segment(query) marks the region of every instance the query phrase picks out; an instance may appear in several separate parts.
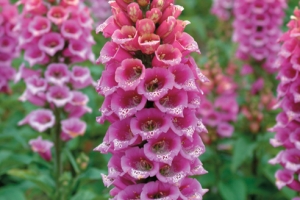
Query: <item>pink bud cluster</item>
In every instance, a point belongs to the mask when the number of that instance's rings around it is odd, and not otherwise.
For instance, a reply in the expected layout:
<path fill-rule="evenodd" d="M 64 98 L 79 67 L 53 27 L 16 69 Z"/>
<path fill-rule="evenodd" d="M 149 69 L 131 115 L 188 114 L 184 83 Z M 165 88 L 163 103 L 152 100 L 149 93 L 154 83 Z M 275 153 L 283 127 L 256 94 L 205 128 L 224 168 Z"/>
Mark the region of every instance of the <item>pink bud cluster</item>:
<path fill-rule="evenodd" d="M 213 4 L 211 9 L 211 13 L 215 15 L 220 19 L 226 21 L 224 20 L 229 20 L 232 14 L 231 15 L 231 11 L 233 7 L 233 1 L 235 0 L 213 0 Z"/>
<path fill-rule="evenodd" d="M 25 50 L 24 59 L 29 62 L 30 66 L 34 66 L 36 64 L 45 64 L 52 63 L 54 57 L 57 59 L 53 62 L 73 63 L 88 60 L 94 62 L 95 58 L 90 47 L 95 43 L 91 33 L 93 21 L 89 13 L 89 9 L 77 0 L 62 0 L 58 5 L 55 1 L 33 0 L 21 0 L 21 2 L 24 6 L 21 19 L 19 26 L 21 30 L 20 42 L 21 48 Z"/>
<path fill-rule="evenodd" d="M 284 13 L 284 9 L 287 5 L 285 0 L 272 0 L 268 1 L 254 0 L 234 0 L 234 13 L 235 17 L 233 25 L 234 28 L 233 41 L 238 43 L 238 47 L 236 55 L 239 59 L 245 60 L 252 59 L 258 62 L 261 62 L 264 69 L 268 72 L 274 72 L 274 62 L 280 47 L 277 41 L 278 38 L 281 34 L 280 26 L 282 25 Z"/>
<path fill-rule="evenodd" d="M 12 60 L 19 55 L 18 42 L 18 33 L 15 29 L 16 25 L 18 21 L 18 11 L 16 6 L 10 4 L 8 0 L 0 0 L 0 92 L 8 93 L 10 90 L 8 85 L 8 81 L 14 78 L 15 71 L 12 67 Z"/>
<path fill-rule="evenodd" d="M 99 23 L 96 25 L 103 23 L 110 15 L 111 17 L 111 11 L 110 6 L 108 2 L 110 0 L 88 0 L 88 5 L 89 3 L 91 10 L 91 14 L 94 16 L 95 22 Z"/>
<path fill-rule="evenodd" d="M 300 68 L 300 58 L 299 60 L 300 43 L 299 38 L 300 34 L 299 30 L 300 20 L 300 10 L 296 8 L 290 22 L 288 24 L 289 29 L 280 39 L 283 43 L 283 44 L 279 53 L 278 63 L 279 69 L 278 78 L 280 82 L 277 88 L 278 102 L 277 106 L 283 110 L 276 117 L 277 124 L 270 130 L 276 132 L 275 137 L 270 140 L 271 145 L 275 147 L 283 146 L 285 149 L 279 152 L 277 156 L 269 161 L 270 164 L 281 164 L 283 168 L 277 171 L 275 175 L 276 179 L 276 186 L 280 189 L 286 186 L 300 193 L 300 117 L 300 82 L 299 78 Z"/>
<path fill-rule="evenodd" d="M 87 105 L 89 98 L 79 90 L 88 86 L 94 84 L 89 69 L 84 67 L 78 66 L 69 67 L 68 64 L 88 59 L 93 61 L 94 57 L 91 51 L 91 47 L 93 40 L 91 33 L 93 21 L 89 15 L 89 11 L 84 5 L 77 1 L 62 0 L 57 6 L 56 1 L 28 0 L 20 3 L 24 3 L 23 18 L 20 24 L 22 34 L 20 42 L 25 51 L 24 56 L 31 66 L 38 64 L 45 66 L 34 69 L 26 68 L 23 63 L 15 77 L 15 81 L 24 80 L 26 84 L 26 89 L 19 99 L 23 102 L 27 101 L 41 108 L 33 111 L 20 121 L 19 125 L 27 124 L 40 133 L 44 133 L 58 124 L 60 137 L 61 141 L 67 141 L 71 139 L 84 134 L 86 129 L 86 123 L 79 119 L 87 112 L 91 112 L 91 110 Z M 40 137 L 29 142 L 33 151 L 39 153 L 41 157 L 48 161 L 51 160 L 51 147 L 55 144 Z"/>
<path fill-rule="evenodd" d="M 205 76 L 209 78 L 210 82 L 204 84 L 203 89 L 204 93 L 200 107 L 198 109 L 198 114 L 203 118 L 203 122 L 206 127 L 210 130 L 208 136 L 212 136 L 205 142 L 210 142 L 216 139 L 215 136 L 222 138 L 227 137 L 231 137 L 234 131 L 234 127 L 231 123 L 236 121 L 239 109 L 239 106 L 237 102 L 237 90 L 238 86 L 234 81 L 229 75 L 225 75 L 224 73 L 218 64 L 213 64 L 207 63 L 203 72 Z M 233 65 L 229 65 L 228 69 L 234 67 Z"/>
<path fill-rule="evenodd" d="M 201 73 L 194 60 L 189 54 L 194 51 L 200 53 L 198 46 L 193 37 L 183 31 L 188 22 L 177 19 L 183 10 L 181 6 L 173 5 L 174 0 L 118 0 L 110 2 L 113 15 L 97 28 L 97 32 L 102 32 L 105 37 L 112 39 L 104 45 L 97 60 L 106 66 L 96 87 L 98 93 L 106 97 L 100 109 L 102 116 L 96 119 L 100 124 L 107 120 L 112 124 L 105 135 L 103 142 L 95 150 L 104 153 L 111 153 L 112 157 L 108 164 L 108 175 L 102 175 L 105 186 L 114 186 L 110 193 L 113 199 L 201 199 L 205 191 L 196 179 L 188 178 L 189 175 L 200 175 L 206 173 L 198 157 L 206 150 L 199 134 L 206 131 L 205 127 L 196 112 L 200 105 L 200 98 L 201 94 L 200 83 L 208 79 Z"/>

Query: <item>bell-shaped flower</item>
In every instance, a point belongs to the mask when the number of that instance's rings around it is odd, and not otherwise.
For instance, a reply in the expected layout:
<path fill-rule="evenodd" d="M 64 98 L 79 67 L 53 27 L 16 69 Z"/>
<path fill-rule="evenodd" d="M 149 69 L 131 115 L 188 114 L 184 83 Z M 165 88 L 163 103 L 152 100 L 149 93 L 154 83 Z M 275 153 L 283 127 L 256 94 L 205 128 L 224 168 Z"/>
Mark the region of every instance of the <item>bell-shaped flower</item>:
<path fill-rule="evenodd" d="M 130 126 L 133 134 L 136 135 L 140 135 L 143 139 L 143 140 L 152 138 L 156 138 L 158 136 L 162 133 L 164 133 L 168 131 L 170 126 L 170 118 L 163 113 L 161 113 L 158 109 L 154 108 L 150 108 L 148 109 L 144 109 L 136 113 L 136 118 L 132 118 Z"/>
<path fill-rule="evenodd" d="M 198 159 L 193 160 L 195 161 L 190 161 L 190 170 L 189 175 L 202 175 L 207 173 L 207 172 L 204 168 L 202 162 Z"/>
<path fill-rule="evenodd" d="M 139 50 L 138 37 L 138 33 L 135 27 L 133 26 L 122 26 L 120 30 L 119 29 L 115 30 L 112 36 L 112 41 L 117 44 L 121 46 L 122 48 L 127 50 L 130 51 L 135 51 Z"/>
<path fill-rule="evenodd" d="M 169 131 L 161 134 L 156 138 L 148 140 L 148 143 L 144 145 L 144 150 L 145 154 L 150 160 L 171 165 L 172 162 L 175 156 L 177 156 L 180 150 L 181 146 L 181 141 L 179 137 L 179 136 L 174 135 L 173 131 Z"/>
<path fill-rule="evenodd" d="M 160 44 L 160 37 L 158 35 L 151 33 L 147 34 L 144 34 L 140 36 L 139 35 L 138 42 L 139 47 L 143 53 L 148 54 L 152 54 L 156 51 Z"/>
<path fill-rule="evenodd" d="M 51 83 L 57 85 L 63 85 L 69 82 L 70 78 L 70 73 L 68 69 L 68 66 L 62 63 L 51 63 L 47 68 L 45 72 L 45 77 L 49 83 Z"/>
<path fill-rule="evenodd" d="M 70 82 L 71 82 L 73 87 L 76 89 L 81 89 L 87 87 L 89 85 L 93 84 L 93 80 L 90 73 L 90 70 L 87 68 L 86 67 L 74 66 L 72 69 Z"/>
<path fill-rule="evenodd" d="M 196 159 L 197 158 L 205 152 L 205 147 L 202 141 L 200 136 L 196 133 L 193 135 L 192 141 L 188 138 L 186 136 L 182 136 L 181 139 L 182 148 L 180 154 L 187 159 L 192 160 Z"/>
<path fill-rule="evenodd" d="M 189 161 L 180 155 L 178 155 L 173 159 L 172 164 L 170 164 L 160 163 L 159 172 L 156 176 L 160 181 L 166 183 L 175 184 L 179 182 L 184 178 L 185 178 L 188 173 L 190 170 L 190 166 Z"/>
<path fill-rule="evenodd" d="M 180 50 L 183 55 L 186 55 L 192 53 L 190 52 L 195 52 L 200 53 L 200 51 L 197 42 L 195 41 L 193 37 L 188 34 L 184 32 L 182 33 L 178 33 L 176 36 L 175 42 L 172 45 Z"/>
<path fill-rule="evenodd" d="M 179 90 L 175 88 L 169 90 L 167 94 L 160 99 L 154 102 L 157 108 L 162 112 L 164 112 L 170 115 L 179 117 L 183 117 L 183 112 L 184 108 L 186 108 L 188 104 L 188 97 L 186 92 L 182 90 Z"/>
<path fill-rule="evenodd" d="M 300 128 L 299 128 L 295 130 L 291 133 L 289 132 L 289 134 L 285 136 L 289 136 L 289 141 L 294 144 L 297 149 L 300 150 Z M 277 130 L 276 136 L 279 132 Z M 291 131 L 292 130 L 287 130 L 287 131 Z"/>
<path fill-rule="evenodd" d="M 17 124 L 20 125 L 28 124 L 34 129 L 40 132 L 43 132 L 49 128 L 53 127 L 55 123 L 55 117 L 52 112 L 51 110 L 45 109 L 40 109 L 32 111 L 30 114 L 29 114 L 22 120 Z"/>
<path fill-rule="evenodd" d="M 113 42 L 107 42 L 103 47 L 100 52 L 100 55 L 96 62 L 99 62 L 103 64 L 108 62 L 112 60 L 115 60 L 120 62 L 127 58 L 132 58 L 132 55 L 128 52 L 123 49 L 117 44 Z"/>
<path fill-rule="evenodd" d="M 171 120 L 172 122 L 170 126 L 171 128 L 174 132 L 175 133 L 180 136 L 184 135 L 191 139 L 192 140 L 196 127 L 197 122 L 197 118 L 194 111 L 188 110 L 190 109 L 185 109 L 183 112 L 183 116 L 185 117 L 181 117 L 173 116 Z"/>
<path fill-rule="evenodd" d="M 62 120 L 61 123 L 61 129 L 62 131 L 61 136 L 62 140 L 67 141 L 80 135 L 82 135 L 85 133 L 86 127 L 86 123 L 78 118 L 67 118 L 69 119 Z"/>
<path fill-rule="evenodd" d="M 104 37 L 106 37 L 107 38 L 112 36 L 115 31 L 115 30 L 119 29 L 119 27 L 114 21 L 114 16 L 110 16 L 110 17 L 96 28 L 96 33 L 102 32 Z"/>
<path fill-rule="evenodd" d="M 54 56 L 58 51 L 63 50 L 65 42 L 64 41 L 63 37 L 58 33 L 54 32 L 50 32 L 43 35 L 41 39 L 39 41 L 38 45 L 40 49 L 41 50 L 51 56 Z"/>
<path fill-rule="evenodd" d="M 128 186 L 123 190 L 119 192 L 116 198 L 117 199 L 138 199 L 142 198 L 140 196 L 143 188 L 145 184 L 133 184 L 135 185 L 130 185 Z"/>
<path fill-rule="evenodd" d="M 47 81 L 44 79 L 37 76 L 33 76 L 31 77 L 30 77 L 25 80 L 26 84 L 26 90 L 28 90 L 34 95 L 40 92 L 42 92 L 46 91 L 46 90 L 48 86 Z"/>
<path fill-rule="evenodd" d="M 277 189 L 281 189 L 285 186 L 291 184 L 294 180 L 294 172 L 286 169 L 282 169 L 277 171 L 276 171 L 275 175 L 276 181 L 276 186 L 279 188 Z"/>
<path fill-rule="evenodd" d="M 45 17 L 39 16 L 35 16 L 31 22 L 29 23 L 28 30 L 34 37 L 37 37 L 49 32 L 50 32 L 51 26 L 51 22 Z"/>
<path fill-rule="evenodd" d="M 53 103 L 56 107 L 62 107 L 66 105 L 72 99 L 72 95 L 73 95 L 68 87 L 63 85 L 64 86 L 54 85 L 56 86 L 51 86 L 48 90 L 47 94 L 46 95 L 47 100 L 49 103 Z"/>
<path fill-rule="evenodd" d="M 137 91 L 125 91 L 121 89 L 119 89 L 113 94 L 111 104 L 112 111 L 116 114 L 117 114 L 120 119 L 124 119 L 133 115 L 138 111 L 143 109 L 146 104 L 147 100 L 144 96 L 137 93 Z"/>
<path fill-rule="evenodd" d="M 144 153 L 144 150 L 139 148 L 140 147 L 135 147 L 129 149 L 125 151 L 125 155 L 121 159 L 121 165 L 124 173 L 127 173 L 132 177 L 138 180 L 143 179 L 154 176 L 158 173 L 159 167 L 158 163 L 149 160 Z"/>
<path fill-rule="evenodd" d="M 186 178 L 182 180 L 179 187 L 180 192 L 181 192 L 179 200 L 187 200 L 192 199 L 197 200 L 201 200 L 203 199 L 203 195 L 209 190 L 207 189 L 203 189 L 201 185 L 197 179 L 187 178 Z"/>
<path fill-rule="evenodd" d="M 83 41 L 77 40 L 70 40 L 69 42 L 68 49 L 67 49 L 70 53 L 71 55 L 76 56 L 82 59 L 86 59 L 88 51 L 89 46 L 85 43 L 81 42 Z"/>
<path fill-rule="evenodd" d="M 118 86 L 126 91 L 129 90 L 134 90 L 140 83 L 143 78 L 144 80 L 145 74 L 145 67 L 140 59 L 126 59 L 122 61 L 121 66 L 116 69 L 115 76 L 115 81 L 118 82 Z"/>
<path fill-rule="evenodd" d="M 226 122 L 222 122 L 218 124 L 217 127 L 217 134 L 221 137 L 231 137 L 234 131 L 234 127 L 228 123 Z"/>
<path fill-rule="evenodd" d="M 139 199 L 171 199 L 178 199 L 180 192 L 178 188 L 174 185 L 167 183 L 163 183 L 159 181 L 154 181 L 156 182 L 149 182 L 144 185 L 146 186 L 144 186 L 140 197 L 142 197 Z"/>
<path fill-rule="evenodd" d="M 172 16 L 170 16 L 160 24 L 158 28 L 157 28 L 155 33 L 161 37 L 163 39 L 164 39 L 170 35 L 173 31 L 177 23 L 177 20 Z M 174 35 L 174 40 L 175 38 L 175 33 Z"/>
<path fill-rule="evenodd" d="M 75 20 L 68 20 L 63 22 L 61 28 L 61 32 L 62 36 L 68 39 L 77 40 L 78 40 L 83 33 L 82 29 L 81 28 Z"/>
<path fill-rule="evenodd" d="M 176 65 L 180 63 L 181 61 L 182 55 L 180 51 L 176 48 L 169 44 L 162 44 L 164 45 L 160 45 L 155 52 L 155 56 L 153 60 L 152 61 L 152 65 L 156 67 L 167 67 Z"/>
<path fill-rule="evenodd" d="M 4 36 L 0 37 L 0 52 L 12 54 L 13 53 L 15 48 L 17 45 L 17 41 L 14 39 L 8 36 Z"/>
<path fill-rule="evenodd" d="M 29 143 L 30 146 L 33 151 L 39 153 L 39 154 L 44 160 L 49 161 L 52 159 L 51 149 L 53 146 L 53 142 L 47 140 L 43 140 L 41 136 L 38 137 L 38 138 L 30 140 Z"/>
<path fill-rule="evenodd" d="M 27 51 L 25 51 L 24 55 L 24 59 L 29 62 L 30 67 L 31 66 L 34 66 L 36 64 L 41 64 L 46 63 L 49 59 L 47 55 L 46 55 L 44 51 L 42 51 L 38 48 L 34 47 L 27 49 Z"/>
<path fill-rule="evenodd" d="M 282 153 L 281 160 L 282 163 L 286 169 L 296 172 L 296 171 L 300 170 L 300 150 L 296 149 L 287 149 Z"/>
<path fill-rule="evenodd" d="M 147 68 L 146 71 L 144 80 L 142 80 L 138 87 L 138 93 L 144 95 L 148 100 L 153 101 L 158 100 L 164 96 L 165 95 L 166 95 L 169 89 L 173 88 L 174 84 L 174 77 L 171 72 L 166 69 L 162 68 L 158 68 L 157 67 L 153 68 Z"/>
<path fill-rule="evenodd" d="M 109 137 L 108 142 L 113 144 L 113 147 L 115 151 L 127 149 L 130 145 L 138 144 L 136 143 L 141 142 L 141 138 L 137 135 L 133 135 L 133 134 L 130 127 L 130 122 L 132 118 L 126 118 L 126 119 L 113 123 L 109 128 L 108 133 Z"/>
<path fill-rule="evenodd" d="M 89 100 L 88 96 L 78 91 L 72 91 L 72 99 L 65 105 L 64 110 L 69 113 L 68 114 L 69 117 L 75 117 L 79 118 L 83 116 L 86 112 L 92 112 L 91 108 L 88 107 L 87 104 Z"/>
<path fill-rule="evenodd" d="M 60 25 L 61 24 L 68 19 L 69 15 L 68 10 L 61 6 L 52 6 L 47 13 L 47 18 L 53 23 L 57 25 Z"/>
<path fill-rule="evenodd" d="M 187 65 L 181 63 L 181 64 L 176 65 L 171 67 L 169 67 L 170 72 L 174 75 L 175 79 L 175 82 L 174 87 L 178 88 L 179 89 L 183 89 L 186 91 L 198 91 L 195 81 L 195 78 L 191 69 L 187 67 Z"/>

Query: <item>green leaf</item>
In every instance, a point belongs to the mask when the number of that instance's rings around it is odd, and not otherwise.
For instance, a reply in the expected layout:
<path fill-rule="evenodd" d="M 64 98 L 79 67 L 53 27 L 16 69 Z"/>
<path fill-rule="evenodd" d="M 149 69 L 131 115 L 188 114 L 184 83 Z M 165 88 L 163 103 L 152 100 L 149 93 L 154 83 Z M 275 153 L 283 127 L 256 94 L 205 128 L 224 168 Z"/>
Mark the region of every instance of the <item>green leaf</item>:
<path fill-rule="evenodd" d="M 6 186 L 8 187 L 1 188 L 0 191 L 0 199 L 3 200 L 26 200 L 26 199 L 23 193 L 19 188 L 11 186 Z"/>
<path fill-rule="evenodd" d="M 42 173 L 36 173 L 38 172 L 27 170 L 13 169 L 8 171 L 8 174 L 12 176 L 20 178 L 26 180 L 28 180 L 36 184 L 36 186 L 40 188 L 43 191 L 49 196 L 51 196 L 54 190 L 55 184 L 52 178 L 46 174 Z"/>
<path fill-rule="evenodd" d="M 80 191 L 76 194 L 76 195 L 71 198 L 71 200 L 92 200 L 96 198 L 96 194 L 88 190 L 82 190 Z"/>
<path fill-rule="evenodd" d="M 256 144 L 257 143 L 252 143 L 251 140 L 250 140 L 246 138 L 242 137 L 238 139 L 234 145 L 233 156 L 232 164 L 231 167 L 234 172 L 245 160 L 246 160 L 251 158 L 254 148 L 255 150 Z"/>
<path fill-rule="evenodd" d="M 233 179 L 228 182 L 220 182 L 218 185 L 218 187 L 222 196 L 224 199 L 225 200 L 246 200 L 246 187 L 244 182 L 240 179 Z"/>

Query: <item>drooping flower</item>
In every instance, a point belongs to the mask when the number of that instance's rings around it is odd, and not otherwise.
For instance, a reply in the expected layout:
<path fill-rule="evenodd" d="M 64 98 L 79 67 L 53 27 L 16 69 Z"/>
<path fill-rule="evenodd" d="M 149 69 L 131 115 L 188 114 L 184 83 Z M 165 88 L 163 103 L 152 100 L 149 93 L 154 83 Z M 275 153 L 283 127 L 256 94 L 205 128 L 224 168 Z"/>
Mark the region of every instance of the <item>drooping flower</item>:
<path fill-rule="evenodd" d="M 200 200 L 205 192 L 199 183 L 195 184 L 193 190 L 185 189 L 192 181 L 185 183 L 184 181 L 188 175 L 200 175 L 206 173 L 198 157 L 206 150 L 199 134 L 206 131 L 201 118 L 196 111 L 201 101 L 201 91 L 199 83 L 207 81 L 194 60 L 189 54 L 193 52 L 201 53 L 193 37 L 183 31 L 188 22 L 177 19 L 184 8 L 174 4 L 173 0 L 140 0 L 134 1 L 118 0 L 109 2 L 113 15 L 96 28 L 96 32 L 102 32 L 104 37 L 111 38 L 103 47 L 97 60 L 106 66 L 96 86 L 97 92 L 105 97 L 104 101 L 100 109 L 102 115 L 96 119 L 98 123 L 110 122 L 112 124 L 108 130 L 101 144 L 93 150 L 103 153 L 111 153 L 112 157 L 108 164 L 108 175 L 101 174 L 106 187 L 113 186 L 110 195 L 115 199 L 186 199 L 190 197 L 196 197 Z M 181 193 L 180 185 L 184 182 L 181 190 L 185 190 Z"/>
<path fill-rule="evenodd" d="M 18 123 L 20 125 L 29 124 L 31 127 L 40 132 L 43 132 L 49 128 L 53 127 L 55 123 L 55 117 L 52 112 L 51 110 L 45 109 L 40 109 L 32 111 L 30 114 L 29 114 L 22 120 Z"/>
<path fill-rule="evenodd" d="M 30 146 L 33 151 L 39 153 L 40 156 L 47 161 L 50 161 L 52 158 L 51 149 L 53 145 L 53 142 L 47 140 L 43 140 L 41 136 L 40 135 L 37 139 L 33 139 L 29 141 Z"/>

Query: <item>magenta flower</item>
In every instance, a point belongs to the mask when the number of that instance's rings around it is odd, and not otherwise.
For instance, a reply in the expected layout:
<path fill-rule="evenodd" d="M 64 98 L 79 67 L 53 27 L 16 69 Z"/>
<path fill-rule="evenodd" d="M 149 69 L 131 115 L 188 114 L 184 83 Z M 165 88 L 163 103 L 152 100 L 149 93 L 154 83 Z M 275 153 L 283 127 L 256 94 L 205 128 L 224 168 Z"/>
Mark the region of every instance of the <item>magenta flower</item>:
<path fill-rule="evenodd" d="M 47 68 L 45 72 L 45 77 L 47 80 L 49 82 L 56 85 L 62 85 L 68 82 L 69 82 L 70 78 L 70 73 L 68 69 L 68 66 L 64 64 L 60 63 L 51 63 Z"/>
<path fill-rule="evenodd" d="M 75 89 L 81 89 L 86 87 L 92 84 L 93 84 L 93 80 L 90 73 L 89 69 L 87 68 L 82 67 L 78 66 L 74 66 L 72 69 L 72 71 L 70 77 L 71 80 L 70 81 Z"/>
<path fill-rule="evenodd" d="M 17 29 L 17 23 L 19 19 L 17 6 L 11 5 L 9 1 L 2 1 L 0 4 L 1 7 L 0 12 L 0 93 L 10 93 L 9 82 L 11 80 L 13 80 L 16 72 L 11 65 L 14 58 L 19 56 L 19 51 L 18 42 L 19 32 Z"/>
<path fill-rule="evenodd" d="M 110 192 L 113 199 L 186 199 L 194 197 L 201 199 L 205 191 L 197 181 L 191 190 L 186 189 L 192 181 L 182 184 L 188 175 L 200 175 L 206 173 L 198 157 L 206 151 L 199 133 L 207 132 L 197 111 L 200 105 L 202 92 L 200 88 L 200 82 L 206 82 L 207 78 L 202 74 L 196 63 L 189 54 L 194 51 L 200 53 L 197 43 L 191 36 L 184 32 L 184 28 L 189 22 L 177 19 L 183 10 L 182 6 L 174 5 L 174 0 L 141 0 L 133 1 L 118 0 L 109 2 L 113 15 L 96 28 L 96 33 L 102 32 L 105 38 L 112 38 L 103 47 L 97 60 L 106 66 L 96 86 L 97 92 L 105 97 L 100 110 L 101 116 L 96 119 L 98 123 L 110 122 L 111 124 L 101 144 L 93 150 L 103 153 L 111 153 L 112 157 L 108 164 L 108 175 L 101 174 L 105 187 L 113 186 Z"/>
<path fill-rule="evenodd" d="M 163 183 L 158 181 L 154 182 L 150 182 L 144 185 L 141 195 L 141 199 L 178 199 L 180 193 L 179 189 L 175 186 L 167 183 Z"/>
<path fill-rule="evenodd" d="M 72 94 L 67 86 L 61 86 L 57 85 L 55 86 L 51 86 L 48 90 L 47 95 L 46 93 L 47 100 L 50 104 L 51 103 L 55 104 L 55 106 L 60 107 L 62 107 L 66 105 L 72 98 Z"/>
<path fill-rule="evenodd" d="M 299 177 L 300 164 L 299 160 L 300 156 L 299 143 L 299 125 L 300 103 L 298 97 L 298 88 L 299 83 L 298 79 L 299 71 L 296 60 L 298 56 L 297 53 L 298 51 L 296 46 L 300 44 L 297 38 L 298 26 L 296 25 L 299 21 L 299 10 L 296 8 L 289 24 L 288 25 L 289 30 L 283 34 L 280 40 L 283 44 L 278 55 L 277 66 L 279 69 L 278 78 L 280 82 L 277 89 L 278 95 L 278 102 L 276 106 L 277 108 L 281 108 L 283 110 L 276 116 L 276 125 L 272 128 L 270 130 L 276 133 L 274 138 L 270 139 L 270 143 L 275 147 L 283 146 L 284 150 L 280 151 L 273 159 L 269 160 L 269 164 L 280 164 L 284 168 L 275 173 L 276 180 L 276 186 L 280 189 L 286 186 L 298 192 L 300 191 L 300 179 L 295 177 Z"/>
<path fill-rule="evenodd" d="M 228 20 L 230 18 L 231 14 L 231 10 L 233 7 L 233 0 L 213 0 L 213 5 L 211 9 L 211 13 L 217 16 L 219 19 L 224 20 Z"/>
<path fill-rule="evenodd" d="M 51 26 L 51 22 L 47 18 L 39 16 L 35 16 L 35 17 L 29 24 L 28 31 L 35 37 L 43 35 L 46 33 L 50 32 Z"/>
<path fill-rule="evenodd" d="M 69 118 L 65 120 L 61 120 L 62 130 L 61 136 L 62 140 L 66 141 L 76 137 L 85 133 L 86 127 L 86 123 L 77 118 Z"/>
<path fill-rule="evenodd" d="M 47 140 L 43 140 L 41 136 L 40 135 L 37 139 L 33 139 L 29 141 L 30 146 L 33 151 L 39 153 L 39 154 L 44 160 L 49 161 L 52 159 L 51 149 L 53 145 L 53 143 L 52 142 Z"/>
<path fill-rule="evenodd" d="M 53 126 L 55 122 L 55 118 L 51 110 L 45 109 L 40 109 L 32 111 L 30 114 L 29 114 L 22 120 L 17 124 L 20 125 L 28 124 L 34 129 L 40 132 L 43 132 L 49 128 L 53 127 Z"/>
<path fill-rule="evenodd" d="M 52 32 L 51 33 L 47 33 L 43 35 L 41 39 L 40 38 L 38 45 L 39 43 L 39 48 L 46 53 L 51 56 L 52 56 L 64 48 L 64 41 L 63 37 L 60 34 Z"/>
<path fill-rule="evenodd" d="M 239 59 L 245 60 L 252 59 L 258 61 L 263 61 L 263 68 L 268 72 L 274 72 L 274 62 L 276 55 L 279 51 L 279 44 L 275 42 L 281 34 L 280 28 L 282 24 L 282 18 L 284 14 L 284 10 L 287 6 L 286 2 L 281 0 L 269 1 L 259 1 L 257 0 L 253 1 L 236 0 L 234 3 L 234 13 L 235 19 L 233 24 L 234 30 L 233 40 L 239 44 L 236 55 Z M 215 1 L 216 8 L 212 11 L 216 13 L 218 12 L 222 15 L 219 8 L 217 10 L 217 4 L 221 4 L 224 2 L 223 1 Z M 224 0 L 225 4 L 229 2 Z"/>

